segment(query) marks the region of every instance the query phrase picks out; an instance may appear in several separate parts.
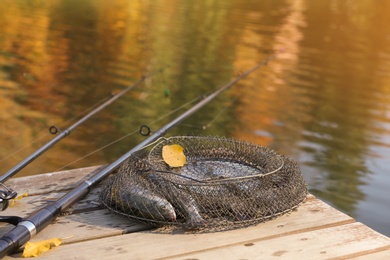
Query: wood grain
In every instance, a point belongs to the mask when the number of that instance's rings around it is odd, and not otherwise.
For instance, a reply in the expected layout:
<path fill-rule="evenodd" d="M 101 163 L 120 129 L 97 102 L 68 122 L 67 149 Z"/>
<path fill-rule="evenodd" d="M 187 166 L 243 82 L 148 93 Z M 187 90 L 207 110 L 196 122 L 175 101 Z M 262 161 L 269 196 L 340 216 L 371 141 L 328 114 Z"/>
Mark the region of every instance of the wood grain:
<path fill-rule="evenodd" d="M 31 241 L 38 241 L 54 237 L 65 238 L 62 245 L 42 254 L 39 259 L 227 259 L 327 259 L 331 258 L 340 259 L 356 258 L 361 259 L 388 259 L 390 254 L 390 239 L 369 228 L 310 195 L 304 203 L 296 210 L 290 213 L 252 227 L 220 232 L 197 234 L 190 234 L 183 232 L 177 232 L 173 234 L 164 234 L 158 233 L 149 226 L 135 222 L 125 217 L 110 212 L 100 207 L 98 197 L 100 189 L 99 184 L 88 195 L 58 218 L 42 232 L 33 237 Z M 21 190 L 29 189 L 35 195 L 23 198 L 12 207 L 7 210 L 7 214 L 25 216 L 58 198 L 90 175 L 97 167 L 88 168 L 14 179 L 8 183 Z M 0 231 L 1 236 L 10 230 L 13 226 L 2 224 Z M 3 259 L 17 259 L 22 254 L 18 253 Z"/>

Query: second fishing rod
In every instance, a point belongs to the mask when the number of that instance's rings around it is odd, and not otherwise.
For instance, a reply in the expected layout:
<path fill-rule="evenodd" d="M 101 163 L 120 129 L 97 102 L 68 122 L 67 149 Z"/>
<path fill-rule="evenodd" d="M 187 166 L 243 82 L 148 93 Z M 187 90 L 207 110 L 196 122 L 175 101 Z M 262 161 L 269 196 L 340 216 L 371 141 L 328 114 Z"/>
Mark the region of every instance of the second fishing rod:
<path fill-rule="evenodd" d="M 4 182 L 16 174 L 45 152 L 67 136 L 74 130 L 79 126 L 96 114 L 102 110 L 135 87 L 143 83 L 146 79 L 151 77 L 156 74 L 161 72 L 166 68 L 162 68 L 148 75 L 142 76 L 138 81 L 124 89 L 117 94 L 113 94 L 109 99 L 102 103 L 98 106 L 69 127 L 61 131 L 55 126 L 50 127 L 50 133 L 55 134 L 60 133 L 52 139 L 16 165 L 5 173 L 0 176 L 0 211 L 6 210 L 9 204 L 9 201 L 17 196 L 17 192 L 6 186 Z"/>

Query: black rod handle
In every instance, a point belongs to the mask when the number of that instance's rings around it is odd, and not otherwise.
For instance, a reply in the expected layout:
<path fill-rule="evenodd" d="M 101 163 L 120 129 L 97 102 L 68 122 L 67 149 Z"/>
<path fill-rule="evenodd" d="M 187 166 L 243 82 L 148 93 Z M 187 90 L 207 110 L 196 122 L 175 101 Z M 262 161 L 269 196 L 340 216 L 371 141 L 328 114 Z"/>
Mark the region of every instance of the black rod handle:
<path fill-rule="evenodd" d="M 22 246 L 26 243 L 37 233 L 44 229 L 47 226 L 54 221 L 54 220 L 60 213 L 60 207 L 58 207 L 57 203 L 52 203 L 54 204 L 49 205 L 42 209 L 35 212 L 29 217 L 20 223 L 5 235 L 0 238 L 0 259 L 7 255 L 15 252 Z"/>
<path fill-rule="evenodd" d="M 27 242 L 28 242 L 31 237 L 31 235 L 30 231 L 26 226 L 22 224 L 17 226 L 0 239 L 0 258 L 2 258 L 16 251 Z"/>

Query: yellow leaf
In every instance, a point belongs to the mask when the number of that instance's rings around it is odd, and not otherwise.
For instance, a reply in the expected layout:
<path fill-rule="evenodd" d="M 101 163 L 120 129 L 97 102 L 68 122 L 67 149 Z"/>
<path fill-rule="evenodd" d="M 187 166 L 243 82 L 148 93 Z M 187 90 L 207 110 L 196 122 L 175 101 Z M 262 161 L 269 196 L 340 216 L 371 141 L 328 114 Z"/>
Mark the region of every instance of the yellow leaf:
<path fill-rule="evenodd" d="M 15 200 L 19 200 L 23 198 L 23 197 L 27 197 L 28 195 L 27 191 L 26 193 L 25 191 L 24 193 L 16 197 Z"/>
<path fill-rule="evenodd" d="M 36 242 L 27 242 L 24 249 L 22 256 L 23 257 L 34 257 L 38 256 L 43 252 L 47 251 L 53 246 L 59 246 L 62 242 L 62 240 L 58 238 L 53 238 L 47 240 Z"/>
<path fill-rule="evenodd" d="M 172 144 L 174 145 L 165 145 L 162 150 L 162 156 L 165 163 L 172 167 L 182 167 L 186 162 L 186 157 L 183 152 L 184 148 L 181 146 L 177 144 Z"/>
<path fill-rule="evenodd" d="M 18 196 L 14 199 L 13 198 L 10 202 L 10 205 L 11 207 L 14 206 L 14 205 L 17 199 L 18 200 L 19 200 L 23 198 L 23 197 L 27 197 L 28 195 L 28 193 L 26 192 Z"/>

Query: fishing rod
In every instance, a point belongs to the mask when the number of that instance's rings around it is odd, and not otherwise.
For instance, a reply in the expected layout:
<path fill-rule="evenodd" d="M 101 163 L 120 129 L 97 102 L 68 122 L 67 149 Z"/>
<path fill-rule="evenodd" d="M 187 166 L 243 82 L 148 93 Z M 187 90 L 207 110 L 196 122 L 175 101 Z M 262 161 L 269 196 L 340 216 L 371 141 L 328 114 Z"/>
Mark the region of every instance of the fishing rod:
<path fill-rule="evenodd" d="M 65 130 L 61 131 L 56 127 L 52 125 L 49 129 L 50 133 L 54 134 L 61 133 L 55 137 L 51 140 L 38 149 L 33 153 L 27 157 L 0 177 L 0 211 L 6 210 L 9 204 L 9 201 L 17 196 L 17 192 L 9 188 L 3 184 L 6 180 L 13 176 L 42 154 L 53 146 L 61 140 L 66 137 L 76 128 L 82 124 L 91 117 L 99 112 L 119 98 L 135 87 L 143 82 L 148 78 L 159 72 L 163 71 L 164 67 L 155 72 L 146 76 L 142 76 L 140 80 L 129 86 L 120 92 L 116 94 L 112 94 L 112 97 L 107 100 L 94 109 Z"/>
<path fill-rule="evenodd" d="M 56 217 L 60 215 L 60 213 L 71 205 L 79 200 L 87 194 L 94 185 L 95 185 L 117 168 L 128 158 L 134 153 L 139 150 L 155 141 L 162 136 L 173 127 L 200 109 L 216 97 L 221 93 L 237 83 L 239 81 L 261 67 L 265 66 L 270 60 L 274 59 L 275 55 L 270 55 L 270 56 L 250 69 L 246 71 L 228 83 L 210 94 L 170 122 L 152 134 L 150 136 L 123 155 L 115 161 L 101 170 L 89 179 L 83 182 L 55 202 L 33 213 L 25 219 L 20 222 L 10 231 L 0 239 L 0 258 L 16 251 L 38 233 L 55 220 Z"/>

